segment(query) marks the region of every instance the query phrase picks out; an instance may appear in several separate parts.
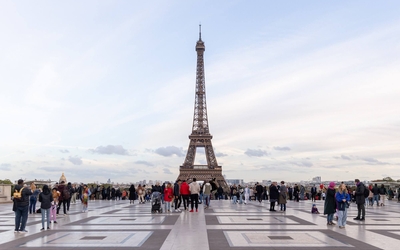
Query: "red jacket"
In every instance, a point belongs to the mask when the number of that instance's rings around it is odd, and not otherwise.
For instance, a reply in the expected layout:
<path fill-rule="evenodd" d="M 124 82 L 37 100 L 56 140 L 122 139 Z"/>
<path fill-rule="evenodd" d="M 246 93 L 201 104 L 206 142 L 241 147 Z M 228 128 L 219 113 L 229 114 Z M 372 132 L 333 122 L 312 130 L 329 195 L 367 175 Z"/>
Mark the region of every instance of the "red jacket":
<path fill-rule="evenodd" d="M 180 194 L 183 195 L 189 195 L 189 193 L 190 195 L 189 186 L 186 182 L 182 182 L 180 189 Z"/>
<path fill-rule="evenodd" d="M 172 200 L 173 194 L 173 189 L 171 188 L 165 188 L 164 193 L 164 201 L 169 202 L 173 201 Z M 172 198 L 169 198 L 170 197 Z"/>

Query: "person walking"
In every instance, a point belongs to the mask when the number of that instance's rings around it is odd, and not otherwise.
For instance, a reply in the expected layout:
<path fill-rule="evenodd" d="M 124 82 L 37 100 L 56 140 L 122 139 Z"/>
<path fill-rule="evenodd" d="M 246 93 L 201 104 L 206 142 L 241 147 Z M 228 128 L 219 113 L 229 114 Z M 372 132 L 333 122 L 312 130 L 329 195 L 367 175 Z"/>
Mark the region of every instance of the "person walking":
<path fill-rule="evenodd" d="M 299 202 L 299 188 L 297 184 L 295 184 L 293 191 L 293 199 L 297 202 Z"/>
<path fill-rule="evenodd" d="M 196 178 L 193 178 L 193 180 L 191 184 L 190 182 L 189 188 L 191 196 L 191 210 L 188 212 L 193 212 L 194 207 L 196 208 L 196 212 L 198 212 L 198 205 L 199 197 L 200 187 L 198 183 L 196 182 Z"/>
<path fill-rule="evenodd" d="M 90 198 L 89 191 L 89 189 L 87 185 L 84 185 L 84 187 L 82 197 L 82 212 L 84 213 L 88 211 L 88 202 Z"/>
<path fill-rule="evenodd" d="M 381 187 L 379 189 L 380 205 L 381 206 L 385 206 L 385 202 L 387 191 L 384 185 L 385 184 L 381 184 Z"/>
<path fill-rule="evenodd" d="M 335 184 L 334 182 L 330 182 L 329 186 L 326 192 L 325 204 L 324 209 L 324 215 L 327 215 L 327 225 L 335 225 L 335 223 L 333 223 L 333 218 L 334 214 L 336 211 L 335 191 Z"/>
<path fill-rule="evenodd" d="M 59 202 L 57 209 L 57 214 L 59 214 L 59 211 L 61 207 L 61 205 L 63 205 L 63 209 L 64 215 L 67 215 L 67 211 L 66 208 L 67 202 L 70 197 L 69 191 L 67 186 L 66 186 L 64 181 L 60 181 L 62 182 L 58 185 L 57 189 L 60 193 Z"/>
<path fill-rule="evenodd" d="M 212 188 L 211 184 L 207 181 L 206 180 L 203 186 L 203 195 L 205 207 L 203 208 L 207 209 L 209 207 L 210 203 L 210 197 Z"/>
<path fill-rule="evenodd" d="M 13 210 L 15 213 L 15 233 L 19 232 L 20 233 L 26 233 L 27 231 L 26 229 L 25 231 L 26 223 L 28 218 L 29 200 L 29 196 L 33 194 L 33 192 L 31 192 L 36 190 L 36 187 L 33 182 L 30 187 L 31 188 L 25 187 L 24 186 L 24 181 L 21 179 L 19 179 L 14 189 L 13 204 Z"/>
<path fill-rule="evenodd" d="M 363 221 L 365 220 L 365 186 L 359 179 L 355 179 L 356 189 L 355 194 L 358 213 L 357 217 L 354 218 L 354 220 L 358 220 Z"/>
<path fill-rule="evenodd" d="M 244 195 L 245 199 L 244 204 L 247 204 L 249 201 L 250 194 L 250 190 L 247 184 L 244 190 Z"/>
<path fill-rule="evenodd" d="M 376 205 L 379 206 L 379 189 L 377 185 L 376 183 L 372 189 L 373 196 L 372 207 L 374 203 L 376 200 Z"/>
<path fill-rule="evenodd" d="M 315 198 L 317 193 L 317 189 L 315 183 L 312 188 L 311 186 L 311 198 L 312 202 L 315 202 L 316 198 Z"/>
<path fill-rule="evenodd" d="M 174 187 L 174 203 L 175 212 L 181 212 L 180 207 L 182 200 L 180 193 L 181 180 L 179 179 L 175 182 Z"/>
<path fill-rule="evenodd" d="M 134 201 L 136 197 L 134 196 L 136 196 L 136 192 L 135 187 L 132 183 L 129 189 L 129 196 L 130 204 L 134 204 Z"/>
<path fill-rule="evenodd" d="M 280 211 L 286 212 L 287 195 L 288 196 L 287 192 L 287 188 L 284 181 L 281 181 L 281 184 L 279 189 L 279 193 L 278 204 L 280 204 Z"/>
<path fill-rule="evenodd" d="M 173 191 L 171 183 L 167 183 L 167 184 L 163 193 L 164 194 L 165 210 L 167 212 L 171 212 L 171 204 L 173 197 Z"/>
<path fill-rule="evenodd" d="M 347 219 L 347 211 L 348 203 L 350 200 L 350 195 L 349 195 L 346 187 L 345 184 L 341 184 L 339 187 L 338 191 L 336 194 L 336 200 L 338 204 L 338 213 L 337 211 L 338 217 L 338 224 L 339 228 L 345 228 Z"/>
<path fill-rule="evenodd" d="M 181 194 L 184 206 L 184 210 L 186 211 L 187 210 L 189 206 L 189 202 L 190 190 L 189 186 L 186 181 L 187 180 L 183 180 L 183 181 L 180 187 L 180 194 Z"/>
<path fill-rule="evenodd" d="M 263 186 L 257 182 L 256 185 L 256 191 L 257 199 L 259 202 L 260 203 L 262 202 Z"/>
<path fill-rule="evenodd" d="M 56 219 L 57 211 L 57 207 L 59 202 L 58 198 L 59 199 L 60 194 L 57 188 L 53 188 L 52 191 L 52 199 L 50 211 L 50 221 L 53 221 L 54 224 L 57 223 Z"/>
<path fill-rule="evenodd" d="M 276 211 L 275 208 L 275 203 L 278 201 L 279 197 L 279 192 L 277 186 L 277 182 L 272 182 L 272 183 L 269 188 L 270 200 L 270 207 L 269 211 Z"/>
<path fill-rule="evenodd" d="M 51 229 L 50 228 L 50 213 L 51 203 L 53 199 L 52 197 L 52 193 L 51 193 L 49 188 L 48 185 L 44 185 L 43 188 L 43 193 L 42 191 L 39 195 L 39 201 L 41 204 L 40 206 L 42 218 L 41 223 L 42 221 L 42 229 L 40 230 L 44 230 L 45 228 L 44 223 L 46 218 L 47 224 L 47 230 Z"/>
<path fill-rule="evenodd" d="M 145 190 L 144 189 L 141 185 L 142 184 L 139 184 L 137 189 L 137 193 L 139 197 L 139 204 L 141 204 L 145 203 L 145 199 L 144 198 L 145 194 Z"/>

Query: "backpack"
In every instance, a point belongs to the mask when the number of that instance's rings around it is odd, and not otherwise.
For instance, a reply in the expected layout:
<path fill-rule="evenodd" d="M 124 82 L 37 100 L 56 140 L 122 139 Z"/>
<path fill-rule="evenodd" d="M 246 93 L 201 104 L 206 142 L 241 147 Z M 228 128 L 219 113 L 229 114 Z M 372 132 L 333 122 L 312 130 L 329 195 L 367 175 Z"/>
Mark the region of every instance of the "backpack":
<path fill-rule="evenodd" d="M 64 191 L 63 189 L 62 194 L 63 200 L 68 200 L 71 196 L 70 197 L 70 192 L 68 186 L 65 186 Z"/>
<path fill-rule="evenodd" d="M 364 196 L 366 199 L 369 195 L 369 191 L 370 192 L 368 188 L 364 186 Z"/>
<path fill-rule="evenodd" d="M 14 200 L 19 201 L 23 201 L 22 192 L 22 190 L 25 188 L 23 187 L 18 191 L 19 190 L 14 190 L 14 195 L 13 193 Z"/>

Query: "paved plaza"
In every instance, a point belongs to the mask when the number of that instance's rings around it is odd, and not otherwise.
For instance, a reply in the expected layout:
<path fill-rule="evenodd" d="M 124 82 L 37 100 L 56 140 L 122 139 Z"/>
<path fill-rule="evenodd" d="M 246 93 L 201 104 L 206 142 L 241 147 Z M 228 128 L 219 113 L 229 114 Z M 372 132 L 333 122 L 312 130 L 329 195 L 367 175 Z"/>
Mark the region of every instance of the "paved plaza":
<path fill-rule="evenodd" d="M 210 209 L 204 209 L 203 205 L 199 205 L 199 212 L 189 213 L 190 212 L 151 214 L 150 204 L 136 204 L 130 205 L 128 201 L 89 201 L 89 213 L 81 213 L 81 204 L 71 205 L 69 216 L 58 216 L 58 224 L 51 225 L 51 230 L 40 231 L 41 227 L 41 214 L 29 215 L 27 227 L 28 233 L 14 233 L 14 214 L 11 210 L 12 203 L 0 205 L 0 250 L 17 249 L 109 249 L 130 249 L 134 248 L 143 249 L 193 249 L 197 250 L 208 249 L 222 250 L 227 249 L 375 249 L 400 249 L 400 204 L 394 201 L 387 201 L 385 207 L 368 207 L 365 221 L 354 221 L 357 211 L 354 204 L 350 206 L 348 223 L 345 229 L 326 225 L 326 216 L 310 214 L 311 201 L 289 202 L 286 213 L 268 211 L 269 202 L 261 203 L 253 201 L 249 204 L 232 204 L 228 200 L 222 201 L 212 201 Z M 323 212 L 323 201 L 316 201 L 319 211 Z"/>

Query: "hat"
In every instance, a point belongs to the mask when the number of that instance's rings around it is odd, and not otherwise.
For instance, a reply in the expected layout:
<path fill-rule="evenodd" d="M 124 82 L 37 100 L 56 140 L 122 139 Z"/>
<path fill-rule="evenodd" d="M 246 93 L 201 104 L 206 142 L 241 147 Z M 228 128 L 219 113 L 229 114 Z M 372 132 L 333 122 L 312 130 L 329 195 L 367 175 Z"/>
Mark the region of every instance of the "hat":
<path fill-rule="evenodd" d="M 335 183 L 334 182 L 330 182 L 329 184 L 329 188 L 333 189 L 335 187 Z"/>

